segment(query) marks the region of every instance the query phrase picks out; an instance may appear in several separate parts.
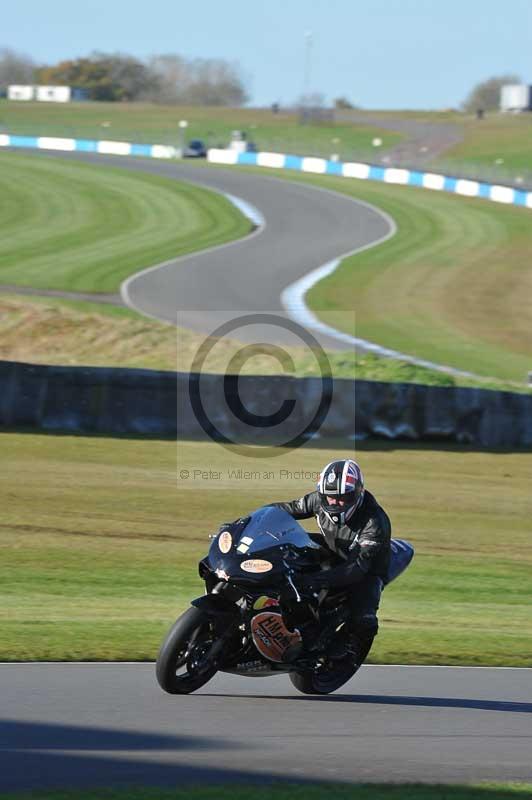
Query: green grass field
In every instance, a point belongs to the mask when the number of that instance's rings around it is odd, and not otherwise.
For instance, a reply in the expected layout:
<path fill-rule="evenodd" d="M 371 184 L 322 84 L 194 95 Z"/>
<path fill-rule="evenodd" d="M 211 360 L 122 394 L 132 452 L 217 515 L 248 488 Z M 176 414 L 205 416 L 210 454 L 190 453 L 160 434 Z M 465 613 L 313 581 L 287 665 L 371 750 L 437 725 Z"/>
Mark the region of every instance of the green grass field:
<path fill-rule="evenodd" d="M 189 123 L 185 139 L 201 138 L 210 146 L 227 146 L 233 130 L 244 130 L 260 149 L 265 150 L 298 152 L 326 156 L 336 153 L 343 157 L 350 157 L 354 152 L 364 154 L 369 158 L 373 153 L 372 141 L 376 136 L 382 140 L 381 152 L 398 143 L 403 137 L 398 133 L 364 125 L 336 124 L 329 122 L 311 125 L 300 125 L 296 114 L 285 112 L 276 114 L 264 109 L 165 106 L 136 103 L 88 103 L 50 104 L 0 101 L 0 132 L 23 135 L 62 136 L 77 138 L 102 139 L 181 145 L 179 121 L 185 119 Z"/>
<path fill-rule="evenodd" d="M 271 501 L 296 497 L 312 488 L 312 480 L 299 477 L 297 471 L 315 472 L 340 451 L 308 447 L 273 458 L 250 461 L 210 443 L 131 440 L 5 433 L 0 436 L 0 468 L 2 472 L 0 539 L 0 660 L 79 659 L 153 659 L 167 627 L 192 598 L 202 593 L 196 561 L 208 551 L 208 536 L 223 522 Z M 532 665 L 532 546 L 530 535 L 532 466 L 530 453 L 481 453 L 462 448 L 412 447 L 378 443 L 359 446 L 356 454 L 366 474 L 367 484 L 391 515 L 395 534 L 412 540 L 418 554 L 409 571 L 385 592 L 380 615 L 382 628 L 370 658 L 381 663 Z M 260 479 L 229 472 L 239 468 L 272 472 Z M 221 476 L 206 480 L 194 470 L 218 470 Z M 189 470 L 190 478 L 177 478 L 183 468 Z"/>
<path fill-rule="evenodd" d="M 250 230 L 250 224 L 224 196 L 184 182 L 124 170 L 10 153 L 0 153 L 0 283 L 41 288 L 94 292 L 117 292 L 122 280 L 140 269 L 179 255 L 240 237 Z"/>
<path fill-rule="evenodd" d="M 173 789 L 147 788 L 65 791 L 40 791 L 29 794 L 9 793 L 4 795 L 4 800 L 249 800 L 250 796 L 257 800 L 518 800 L 531 797 L 532 784 L 524 784 L 436 785 L 395 784 L 359 785 L 309 785 L 285 784 L 281 783 L 271 785 L 186 787 Z"/>

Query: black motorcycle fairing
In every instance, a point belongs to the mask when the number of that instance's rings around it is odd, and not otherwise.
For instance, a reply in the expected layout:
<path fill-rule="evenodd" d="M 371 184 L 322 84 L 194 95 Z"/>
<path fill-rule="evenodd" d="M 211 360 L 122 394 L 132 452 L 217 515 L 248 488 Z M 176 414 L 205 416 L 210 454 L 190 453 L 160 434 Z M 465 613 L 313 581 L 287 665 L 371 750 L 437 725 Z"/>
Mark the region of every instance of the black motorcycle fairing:
<path fill-rule="evenodd" d="M 208 594 L 192 601 L 191 605 L 203 610 L 207 615 L 215 617 L 238 618 L 239 614 L 239 609 L 231 599 L 222 594 Z"/>
<path fill-rule="evenodd" d="M 284 580 L 288 569 L 305 572 L 318 566 L 322 549 L 300 525 L 286 512 L 274 506 L 265 506 L 252 513 L 249 517 L 241 519 L 230 525 L 224 525 L 219 534 L 213 539 L 207 558 L 200 562 L 200 574 L 205 580 L 208 570 L 221 579 L 242 584 L 278 587 L 279 583 Z"/>

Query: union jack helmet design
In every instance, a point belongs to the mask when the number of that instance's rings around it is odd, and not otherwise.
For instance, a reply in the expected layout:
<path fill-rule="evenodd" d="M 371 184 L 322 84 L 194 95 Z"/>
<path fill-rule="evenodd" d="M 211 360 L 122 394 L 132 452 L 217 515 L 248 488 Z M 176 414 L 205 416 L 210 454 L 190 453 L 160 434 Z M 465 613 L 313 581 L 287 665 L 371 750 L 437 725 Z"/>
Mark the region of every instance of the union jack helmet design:
<path fill-rule="evenodd" d="M 328 463 L 321 472 L 318 487 L 320 497 L 323 510 L 335 525 L 343 525 L 363 502 L 364 494 L 364 480 L 360 467 L 353 459 L 342 459 Z"/>

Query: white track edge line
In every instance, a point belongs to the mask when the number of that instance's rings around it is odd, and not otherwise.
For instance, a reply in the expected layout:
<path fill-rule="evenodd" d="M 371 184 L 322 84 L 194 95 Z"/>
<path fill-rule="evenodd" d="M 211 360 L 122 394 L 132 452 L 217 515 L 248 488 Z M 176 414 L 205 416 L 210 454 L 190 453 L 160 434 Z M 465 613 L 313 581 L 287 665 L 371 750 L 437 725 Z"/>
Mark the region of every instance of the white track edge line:
<path fill-rule="evenodd" d="M 371 204 L 356 200 L 361 204 L 366 206 L 385 218 L 391 227 L 390 231 L 379 239 L 361 246 L 339 256 L 314 270 L 288 286 L 281 292 L 281 301 L 285 309 L 294 320 L 303 326 L 325 335 L 363 350 L 374 353 L 378 356 L 402 360 L 416 365 L 461 377 L 474 378 L 480 377 L 472 373 L 422 359 L 388 348 L 379 345 L 370 341 L 339 331 L 323 322 L 317 317 L 306 303 L 304 298 L 311 288 L 325 278 L 334 273 L 343 260 L 384 243 L 397 233 L 397 226 L 392 217 L 385 212 Z"/>

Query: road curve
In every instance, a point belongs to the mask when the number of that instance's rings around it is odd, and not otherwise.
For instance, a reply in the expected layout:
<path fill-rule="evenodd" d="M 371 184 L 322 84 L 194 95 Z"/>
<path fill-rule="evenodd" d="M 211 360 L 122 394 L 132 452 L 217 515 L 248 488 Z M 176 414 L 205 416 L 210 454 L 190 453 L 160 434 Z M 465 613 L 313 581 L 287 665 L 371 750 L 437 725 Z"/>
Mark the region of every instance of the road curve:
<path fill-rule="evenodd" d="M 173 785 L 186 783 L 255 782 L 270 780 L 325 781 L 463 782 L 486 780 L 532 780 L 532 670 L 366 666 L 338 693 L 323 698 L 300 695 L 285 676 L 254 679 L 219 674 L 197 694 L 183 697 L 164 695 L 155 682 L 154 664 L 5 664 L 0 665 L 1 716 L 0 727 L 0 791 L 40 788 L 110 786 L 130 784 Z"/>
<path fill-rule="evenodd" d="M 203 333 L 209 333 L 222 320 L 247 313 L 272 312 L 284 315 L 280 297 L 285 288 L 303 276 L 337 257 L 380 241 L 394 233 L 394 223 L 383 211 L 344 195 L 306 184 L 277 179 L 271 176 L 250 174 L 234 168 L 207 168 L 202 165 L 92 154 L 39 151 L 30 155 L 75 159 L 100 165 L 105 164 L 192 182 L 242 199 L 259 210 L 265 220 L 265 226 L 252 235 L 223 246 L 169 261 L 159 267 L 142 271 L 127 281 L 127 300 L 134 308 L 149 316 Z M 321 335 L 321 343 L 337 349 L 352 346 Z M 274 336 L 270 339 L 282 341 L 286 338 L 281 331 Z"/>

